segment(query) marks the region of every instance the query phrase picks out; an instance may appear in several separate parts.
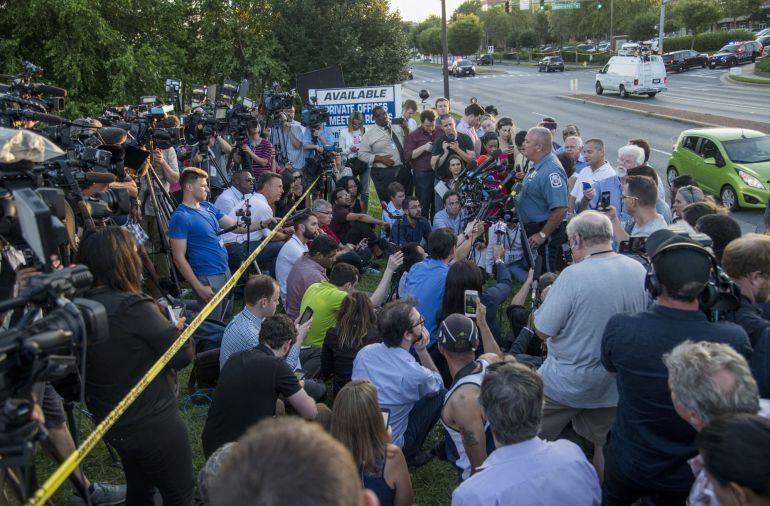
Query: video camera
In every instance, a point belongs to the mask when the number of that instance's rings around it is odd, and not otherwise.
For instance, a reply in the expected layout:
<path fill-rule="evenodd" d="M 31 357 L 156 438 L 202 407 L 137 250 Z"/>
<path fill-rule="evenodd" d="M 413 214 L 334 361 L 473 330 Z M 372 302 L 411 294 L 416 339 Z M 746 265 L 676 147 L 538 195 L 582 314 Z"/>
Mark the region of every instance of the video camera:
<path fill-rule="evenodd" d="M 308 109 L 304 109 L 301 113 L 301 123 L 304 127 L 309 128 L 317 127 L 325 123 L 329 116 L 328 109 L 324 107 L 313 107 Z"/>
<path fill-rule="evenodd" d="M 293 107 L 296 96 L 296 92 L 293 89 L 287 92 L 281 92 L 278 84 L 274 82 L 272 89 L 267 89 L 262 92 L 262 102 L 268 117 L 275 118 L 281 111 Z"/>
<path fill-rule="evenodd" d="M 64 110 L 64 99 L 68 92 L 64 89 L 40 83 L 32 83 L 31 78 L 42 76 L 42 69 L 30 62 L 25 61 L 22 68 L 22 72 L 16 75 L 0 75 L 0 80 L 9 81 L 9 84 L 0 84 L 0 126 L 11 127 L 23 126 L 24 121 L 35 120 L 34 115 L 40 115 L 44 116 L 50 111 L 58 112 Z"/>

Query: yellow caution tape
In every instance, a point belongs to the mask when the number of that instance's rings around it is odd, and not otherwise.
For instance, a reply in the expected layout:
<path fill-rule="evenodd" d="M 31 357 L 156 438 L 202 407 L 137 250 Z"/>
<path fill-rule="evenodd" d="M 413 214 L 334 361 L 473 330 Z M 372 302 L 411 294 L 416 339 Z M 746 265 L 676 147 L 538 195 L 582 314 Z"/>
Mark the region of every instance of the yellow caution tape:
<path fill-rule="evenodd" d="M 26 504 L 39 506 L 44 504 L 64 482 L 71 473 L 76 469 L 126 410 L 158 375 L 192 335 L 197 328 L 223 299 L 238 281 L 265 246 L 280 229 L 286 220 L 305 199 L 314 187 L 318 178 L 308 188 L 308 189 L 242 264 L 225 284 L 205 306 L 158 361 L 154 364 L 144 376 L 128 393 L 93 431 L 88 437 L 56 470 L 35 493 Z"/>

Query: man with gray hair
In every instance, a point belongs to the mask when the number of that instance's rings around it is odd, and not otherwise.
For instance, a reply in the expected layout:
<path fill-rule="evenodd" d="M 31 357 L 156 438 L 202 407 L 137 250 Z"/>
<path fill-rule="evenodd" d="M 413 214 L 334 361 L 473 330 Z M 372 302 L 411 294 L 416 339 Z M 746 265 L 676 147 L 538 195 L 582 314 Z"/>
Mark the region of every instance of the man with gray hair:
<path fill-rule="evenodd" d="M 564 226 L 563 220 L 568 208 L 567 176 L 560 162 L 552 150 L 552 139 L 550 130 L 543 127 L 533 127 L 527 132 L 523 145 L 523 154 L 533 165 L 522 182 L 522 188 L 518 196 L 517 210 L 520 221 L 524 224 L 530 246 L 533 250 L 538 249 L 538 255 L 543 258 L 543 271 L 552 272 L 561 270 L 565 264 L 562 254 L 562 245 L 565 241 Z"/>
<path fill-rule="evenodd" d="M 550 289 L 548 297 L 534 314 L 534 323 L 537 335 L 548 343 L 548 355 L 539 371 L 545 384 L 545 402 L 541 438 L 554 441 L 570 421 L 577 433 L 594 445 L 594 464 L 600 477 L 603 472 L 603 447 L 615 417 L 618 395 L 615 381 L 601 364 L 601 341 L 606 323 L 614 314 L 639 312 L 645 309 L 649 300 L 644 290 L 645 269 L 640 263 L 626 256 L 616 254 L 612 248 L 612 227 L 610 221 L 604 214 L 594 211 L 586 211 L 572 219 L 567 226 L 567 235 L 575 264 L 564 269 Z"/>
<path fill-rule="evenodd" d="M 575 161 L 575 171 L 579 173 L 582 169 L 588 165 L 582 152 L 583 146 L 583 141 L 581 137 L 577 136 L 570 136 L 564 139 L 564 144 L 562 148 L 563 152 Z"/>
<path fill-rule="evenodd" d="M 687 341 L 678 345 L 669 353 L 663 355 L 663 360 L 668 371 L 668 384 L 671 391 L 671 400 L 678 415 L 699 432 L 717 417 L 738 414 L 758 414 L 765 418 L 770 418 L 770 401 L 759 398 L 758 387 L 744 358 L 728 345 L 720 343 Z M 704 467 L 703 460 L 699 454 L 688 462 L 696 478 L 690 491 L 688 504 L 718 506 L 717 498 Z"/>
<path fill-rule="evenodd" d="M 514 361 L 490 366 L 482 383 L 479 400 L 486 419 L 490 424 L 496 449 L 490 454 L 476 473 L 461 484 L 452 494 L 452 506 L 470 506 L 500 504 L 554 505 L 561 504 L 600 505 L 601 497 L 598 477 L 579 448 L 573 443 L 565 440 L 546 442 L 536 436 L 540 427 L 544 397 L 542 379 L 529 367 Z"/>

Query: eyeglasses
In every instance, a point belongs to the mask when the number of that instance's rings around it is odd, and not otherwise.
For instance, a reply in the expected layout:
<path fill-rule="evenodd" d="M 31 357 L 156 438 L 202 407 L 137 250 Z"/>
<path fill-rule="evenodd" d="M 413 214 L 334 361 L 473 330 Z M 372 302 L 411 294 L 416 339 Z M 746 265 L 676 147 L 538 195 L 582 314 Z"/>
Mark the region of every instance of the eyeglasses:
<path fill-rule="evenodd" d="M 639 198 L 634 196 L 623 194 L 622 194 L 622 198 L 638 199 Z"/>
<path fill-rule="evenodd" d="M 332 211 L 319 211 L 316 213 L 321 214 L 329 215 L 332 214 Z"/>
<path fill-rule="evenodd" d="M 293 177 L 293 181 L 302 180 L 303 178 L 303 176 L 302 175 L 298 175 Z"/>
<path fill-rule="evenodd" d="M 421 318 L 418 322 L 410 327 L 409 330 L 411 330 L 417 327 L 421 326 L 425 324 L 425 319 L 423 318 Z"/>

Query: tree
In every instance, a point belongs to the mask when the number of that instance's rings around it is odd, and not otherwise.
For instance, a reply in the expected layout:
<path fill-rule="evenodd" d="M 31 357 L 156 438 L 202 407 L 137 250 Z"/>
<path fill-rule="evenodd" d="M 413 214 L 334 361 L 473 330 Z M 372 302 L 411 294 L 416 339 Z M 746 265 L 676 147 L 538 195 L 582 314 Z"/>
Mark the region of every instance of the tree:
<path fill-rule="evenodd" d="M 447 40 L 450 52 L 456 55 L 465 55 L 475 53 L 478 49 L 482 41 L 483 35 L 483 26 L 479 18 L 474 14 L 461 14 L 453 21 L 448 26 Z"/>
<path fill-rule="evenodd" d="M 518 43 L 520 47 L 527 48 L 531 48 L 537 45 L 538 41 L 538 36 L 534 30 L 528 30 L 521 33 L 518 39 Z"/>
<path fill-rule="evenodd" d="M 642 41 L 647 40 L 657 34 L 657 28 L 659 21 L 659 14 L 648 10 L 630 18 L 628 22 L 618 27 L 633 40 Z"/>
<path fill-rule="evenodd" d="M 504 50 L 507 41 L 513 30 L 513 19 L 511 15 L 505 12 L 503 6 L 497 6 L 481 12 L 480 20 L 481 19 L 488 42 Z"/>
<path fill-rule="evenodd" d="M 717 21 L 721 16 L 721 12 L 719 6 L 715 0 L 679 0 L 675 7 L 675 11 L 683 26 L 692 32 L 693 36 L 693 46 L 695 39 L 695 35 L 704 30 Z"/>
<path fill-rule="evenodd" d="M 733 26 L 734 28 L 736 18 L 742 16 L 748 16 L 759 12 L 764 0 L 719 0 L 724 15 L 733 19 Z"/>
<path fill-rule="evenodd" d="M 427 29 L 420 33 L 418 43 L 419 51 L 424 54 L 434 55 L 442 53 L 441 35 L 442 31 L 440 27 L 435 27 L 435 26 Z"/>
<path fill-rule="evenodd" d="M 450 21 L 455 21 L 460 15 L 464 15 L 473 14 L 479 17 L 482 11 L 481 0 L 467 0 L 459 5 L 451 15 Z"/>

